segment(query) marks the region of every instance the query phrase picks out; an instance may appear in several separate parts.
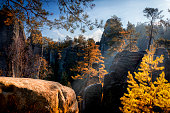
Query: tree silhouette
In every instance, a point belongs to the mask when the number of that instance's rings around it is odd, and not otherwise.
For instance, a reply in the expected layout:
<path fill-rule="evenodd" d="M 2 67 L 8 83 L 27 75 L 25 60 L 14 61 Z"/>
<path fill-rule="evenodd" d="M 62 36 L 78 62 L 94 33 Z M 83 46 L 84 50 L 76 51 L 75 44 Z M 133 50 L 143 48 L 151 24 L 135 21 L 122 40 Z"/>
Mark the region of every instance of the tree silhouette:
<path fill-rule="evenodd" d="M 154 37 L 153 38 L 154 30 L 154 24 L 155 20 L 160 19 L 164 16 L 160 15 L 162 13 L 162 9 L 160 12 L 158 9 L 159 8 L 145 8 L 143 11 L 144 15 L 148 20 L 149 18 L 150 23 L 148 29 L 149 41 L 148 48 L 149 51 L 150 47 L 152 40 Z"/>
<path fill-rule="evenodd" d="M 6 14 L 15 18 L 7 18 L 5 22 L 7 24 L 11 23 L 11 20 L 15 19 L 16 20 L 25 23 L 29 29 L 36 29 L 43 26 L 45 24 L 49 26 L 50 28 L 55 27 L 59 29 L 60 28 L 65 28 L 66 30 L 70 30 L 70 32 L 74 32 L 75 29 L 79 27 L 82 32 L 85 32 L 85 28 L 88 27 L 89 29 L 93 29 L 93 26 L 101 27 L 101 25 L 97 20 L 94 22 L 92 22 L 88 19 L 89 17 L 85 11 L 86 8 L 91 8 L 91 9 L 96 5 L 91 2 L 94 0 L 57 0 L 53 1 L 47 0 L 4 0 L 0 2 L 0 9 L 3 9 Z M 59 16 L 53 20 L 48 19 L 49 14 L 50 15 L 52 15 L 56 12 L 48 11 L 47 11 L 46 7 L 44 8 L 43 6 L 47 6 L 51 3 L 49 2 L 55 2 L 50 4 L 56 4 L 56 11 L 60 12 L 59 13 Z M 80 25 L 79 23 L 81 23 L 81 27 Z"/>

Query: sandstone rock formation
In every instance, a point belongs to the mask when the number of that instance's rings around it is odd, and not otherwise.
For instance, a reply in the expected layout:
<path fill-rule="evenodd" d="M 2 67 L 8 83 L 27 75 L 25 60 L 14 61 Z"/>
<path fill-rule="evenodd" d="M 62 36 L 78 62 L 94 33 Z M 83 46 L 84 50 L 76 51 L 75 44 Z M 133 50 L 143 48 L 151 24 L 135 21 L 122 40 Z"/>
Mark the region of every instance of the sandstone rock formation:
<path fill-rule="evenodd" d="M 14 113 L 15 112 L 20 113 L 48 113 L 60 110 L 70 113 L 78 113 L 78 104 L 76 98 L 75 92 L 70 88 L 62 85 L 56 82 L 41 80 L 37 79 L 23 78 L 0 77 L 0 107 L 1 105 L 0 113 L 8 113 L 6 112 Z"/>
<path fill-rule="evenodd" d="M 127 75 L 128 71 L 133 72 L 134 72 L 141 61 L 143 56 L 143 53 L 137 52 L 130 52 L 126 50 L 122 51 L 122 52 L 117 54 L 114 59 L 114 61 L 113 61 L 109 71 L 111 76 L 113 77 L 112 80 L 112 82 L 126 82 L 127 78 Z"/>
<path fill-rule="evenodd" d="M 100 113 L 100 112 L 102 108 L 102 100 L 101 102 L 102 94 L 102 85 L 100 84 L 94 84 L 92 85 L 91 85 L 85 88 L 83 97 L 82 110 L 82 112 L 87 113 Z"/>
<path fill-rule="evenodd" d="M 75 86 L 79 87 L 79 91 L 83 97 L 83 103 L 81 106 L 82 111 L 85 113 L 92 113 L 96 111 L 98 112 L 96 113 L 111 113 L 120 112 L 119 107 L 121 106 L 120 97 L 122 97 L 125 92 L 127 92 L 127 84 L 128 86 L 127 79 L 127 75 L 129 70 L 131 73 L 135 72 L 139 68 L 140 62 L 141 62 L 143 57 L 146 53 L 145 51 L 141 52 L 130 52 L 125 50 L 122 52 L 117 54 L 114 59 L 110 68 L 109 73 L 110 74 L 105 75 L 104 80 L 104 85 L 103 90 L 101 88 L 100 84 L 96 84 L 88 85 L 82 84 L 85 83 L 81 80 L 78 82 L 77 83 Z M 157 48 L 154 56 L 155 58 L 161 56 L 161 54 L 163 54 L 165 59 L 164 60 L 163 64 L 159 64 L 160 66 L 164 66 L 165 68 L 166 78 L 169 82 L 170 76 L 170 68 L 169 64 L 170 62 L 170 58 L 168 58 L 168 54 L 166 49 L 162 48 Z M 159 72 L 154 72 L 155 78 L 154 76 L 153 80 L 156 79 L 157 76 L 155 75 L 159 75 Z M 101 98 L 102 91 L 103 91 L 103 100 L 102 103 L 100 102 Z M 84 89 L 82 86 L 81 85 L 87 86 Z"/>
<path fill-rule="evenodd" d="M 159 64 L 159 66 L 162 66 L 166 68 L 163 70 L 164 72 L 165 70 L 165 77 L 170 83 L 170 67 L 169 62 L 170 64 L 170 58 L 168 57 L 168 53 L 167 49 L 160 47 L 161 48 L 157 48 L 155 52 L 154 58 L 159 57 L 162 55 L 164 56 L 164 60 L 163 63 Z M 157 80 L 156 79 L 162 71 L 156 71 L 153 72 L 154 77 L 153 75 L 153 81 Z"/>
<path fill-rule="evenodd" d="M 166 58 L 168 59 L 165 59 L 165 66 L 164 64 L 165 68 L 165 77 L 168 81 L 169 83 L 170 81 L 170 58 Z"/>
<path fill-rule="evenodd" d="M 115 31 L 115 23 L 114 19 L 108 19 L 106 22 L 104 29 L 104 31 L 102 35 L 102 37 L 100 43 L 100 47 L 102 55 L 105 57 L 105 61 L 104 59 L 106 70 L 110 70 L 109 69 L 111 65 L 112 60 L 113 62 L 113 57 L 115 57 L 109 54 L 112 52 L 107 50 L 111 48 L 110 47 L 109 43 L 113 38 L 117 38 L 117 37 L 119 33 L 118 33 L 116 29 Z M 115 45 L 114 43 L 114 46 L 119 46 L 119 44 Z"/>
<path fill-rule="evenodd" d="M 160 47 L 156 49 L 155 53 L 155 57 L 161 57 L 159 56 L 164 55 L 164 59 L 167 59 L 168 57 L 168 53 L 167 49 L 163 48 L 164 47 Z"/>
<path fill-rule="evenodd" d="M 102 35 L 101 41 L 100 42 L 101 46 L 101 50 L 102 54 L 105 54 L 106 52 L 109 48 L 108 41 L 111 41 L 112 37 L 113 39 L 114 34 L 115 33 L 111 31 L 113 31 L 112 24 L 113 24 L 115 23 L 111 21 L 114 21 L 112 19 L 108 19 L 106 22 L 106 23 L 103 34 Z"/>
<path fill-rule="evenodd" d="M 83 80 L 85 79 L 81 80 L 75 80 L 72 84 L 72 88 L 74 89 L 77 96 L 83 96 L 83 93 L 86 87 L 87 87 L 94 84 L 99 83 L 99 78 L 94 76 L 95 77 L 88 78 L 90 79 L 87 79 Z"/>
<path fill-rule="evenodd" d="M 82 52 L 81 49 L 83 49 L 77 46 L 72 46 L 74 47 L 68 47 L 64 48 L 60 54 L 61 56 L 58 60 L 58 66 L 57 71 L 56 69 L 58 75 L 59 75 L 57 79 L 58 81 L 62 81 L 63 77 L 64 79 L 64 74 L 65 72 L 67 76 L 70 75 L 75 75 L 75 73 L 76 72 L 69 70 L 76 67 L 77 66 L 77 62 L 81 60 L 82 60 L 84 59 L 80 56 L 77 56 L 77 53 Z M 71 76 L 69 76 L 68 78 L 70 81 Z"/>
<path fill-rule="evenodd" d="M 112 83 L 112 84 L 104 86 L 103 103 L 102 102 L 103 111 L 106 111 L 103 113 L 121 113 L 119 109 L 119 107 L 123 106 L 121 104 L 121 103 L 120 99 L 126 91 L 127 87 L 127 83 Z"/>
<path fill-rule="evenodd" d="M 104 83 L 104 89 L 103 106 L 103 110 L 106 112 L 104 113 L 119 112 L 119 108 L 121 106 L 120 99 L 126 91 L 127 87 L 127 74 L 129 70 L 132 73 L 138 69 L 143 57 L 146 52 L 134 52 L 124 51 L 122 52 L 117 54 L 115 57 L 111 67 L 110 68 L 110 74 L 106 75 L 105 74 Z M 161 64 L 158 65 L 166 67 L 165 68 L 165 70 L 164 70 L 166 74 L 165 78 L 169 81 L 170 77 L 170 68 L 169 64 L 170 62 L 170 58 L 168 58 L 168 53 L 166 49 L 162 48 L 157 48 L 154 57 L 160 57 L 162 53 L 163 54 L 165 59 L 164 58 L 164 62 Z M 155 71 L 153 75 L 154 75 L 153 80 L 157 80 L 156 79 L 160 73 L 160 71 Z"/>
<path fill-rule="evenodd" d="M 105 75 L 104 80 L 104 85 L 103 94 L 104 92 L 103 99 L 103 110 L 106 112 L 104 113 L 109 113 L 120 112 L 119 109 L 120 105 L 121 107 L 120 99 L 126 91 L 127 85 L 127 77 L 128 71 L 133 72 L 135 71 L 140 63 L 141 60 L 144 54 L 139 52 L 130 52 L 125 50 L 125 51 L 122 52 L 117 54 L 114 59 L 111 66 L 109 72 L 111 73 L 107 75 Z"/>
<path fill-rule="evenodd" d="M 110 74 L 105 75 L 104 80 L 104 85 L 103 89 L 102 89 L 100 84 L 96 84 L 90 85 L 84 89 L 83 94 L 83 103 L 82 108 L 84 113 L 92 113 L 97 111 L 97 113 L 111 113 L 120 112 L 119 109 L 120 105 L 121 106 L 120 102 L 120 98 L 126 91 L 127 85 L 126 81 L 127 79 L 127 75 L 128 71 L 132 71 L 131 72 L 135 71 L 139 64 L 143 56 L 143 53 L 135 52 L 124 51 L 122 52 L 117 54 L 113 61 L 112 65 L 110 68 Z M 102 92 L 103 90 L 103 99 L 101 103 L 101 98 Z"/>
<path fill-rule="evenodd" d="M 7 25 L 3 22 L 8 18 L 13 18 L 12 16 L 8 16 L 9 11 L 7 10 L 0 10 L 0 19 L 1 17 L 0 22 L 0 70 L 4 71 L 3 72 L 3 74 L 1 75 L 6 76 L 8 74 L 9 76 L 9 69 L 10 67 L 8 66 L 9 60 L 7 53 L 9 47 L 12 43 L 12 41 L 13 43 L 15 39 L 16 40 L 20 39 L 25 42 L 26 37 L 25 34 L 24 29 L 22 24 L 17 21 L 16 22 L 14 18 L 12 22 L 12 23 L 8 25 Z"/>

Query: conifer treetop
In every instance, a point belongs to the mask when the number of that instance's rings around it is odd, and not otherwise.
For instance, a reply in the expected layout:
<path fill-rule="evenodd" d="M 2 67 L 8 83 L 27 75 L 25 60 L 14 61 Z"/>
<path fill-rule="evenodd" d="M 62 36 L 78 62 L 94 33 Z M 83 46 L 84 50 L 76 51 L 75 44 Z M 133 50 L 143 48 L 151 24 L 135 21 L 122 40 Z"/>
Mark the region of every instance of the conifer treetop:
<path fill-rule="evenodd" d="M 168 113 L 170 110 L 170 84 L 165 78 L 165 74 L 163 70 L 162 72 L 156 80 L 157 81 L 152 81 L 152 72 L 155 70 L 162 70 L 165 68 L 163 67 L 159 67 L 158 65 L 159 63 L 163 63 L 163 59 L 164 59 L 163 55 L 162 55 L 154 60 L 153 57 L 153 56 L 155 52 L 155 48 L 151 47 L 151 50 L 149 51 L 147 50 L 148 55 L 147 53 L 143 58 L 140 67 L 138 70 L 140 72 L 134 72 L 134 77 L 129 71 L 128 74 L 128 78 L 127 83 L 128 81 L 128 87 L 127 89 L 128 93 L 124 93 L 124 96 L 120 98 L 123 107 L 120 107 L 120 110 L 125 113 L 132 113 L 130 112 L 142 113 L 140 112 L 148 113 L 163 112 Z M 159 108 L 159 112 L 155 110 Z"/>

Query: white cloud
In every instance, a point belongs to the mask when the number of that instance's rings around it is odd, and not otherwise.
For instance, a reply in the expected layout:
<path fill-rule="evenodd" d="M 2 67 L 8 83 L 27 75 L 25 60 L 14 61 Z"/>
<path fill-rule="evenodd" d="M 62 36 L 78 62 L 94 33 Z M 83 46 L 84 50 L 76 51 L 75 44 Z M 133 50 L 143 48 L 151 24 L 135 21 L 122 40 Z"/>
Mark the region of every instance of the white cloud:
<path fill-rule="evenodd" d="M 92 38 L 96 41 L 100 41 L 103 31 L 101 29 L 97 29 L 97 30 L 92 33 L 92 34 L 87 37 Z"/>
<path fill-rule="evenodd" d="M 54 41 L 58 41 L 60 38 L 60 40 L 64 40 L 64 39 L 66 36 L 66 34 L 60 32 L 62 31 L 55 29 L 53 30 L 45 29 L 42 31 L 42 35 L 53 39 Z"/>
<path fill-rule="evenodd" d="M 88 33 L 82 34 L 86 39 L 93 38 L 96 42 L 99 41 L 100 41 L 103 31 L 101 29 L 97 29 L 96 31 L 87 32 L 89 33 L 87 34 Z M 79 36 L 74 36 L 77 37 Z M 91 33 L 91 34 L 90 35 L 90 33 Z"/>
<path fill-rule="evenodd" d="M 65 38 L 66 36 L 66 35 L 60 32 L 58 31 L 60 30 L 53 30 L 52 32 L 57 34 L 54 35 L 56 35 L 60 38 Z"/>
<path fill-rule="evenodd" d="M 64 31 L 60 30 L 62 31 L 56 29 L 54 30 L 43 30 L 42 34 L 44 35 L 42 36 L 46 36 L 53 39 L 54 41 L 58 41 L 60 38 L 61 41 L 64 40 L 67 35 L 73 38 L 76 37 L 80 36 L 78 35 L 80 34 L 85 35 L 83 36 L 87 38 L 85 39 L 93 38 L 96 42 L 99 41 L 100 41 L 101 37 L 103 32 L 102 29 L 96 29 L 92 31 L 87 32 L 84 34 L 83 34 L 79 32 L 75 32 L 75 34 L 69 33 L 70 32 L 66 32 L 63 30 Z"/>
<path fill-rule="evenodd" d="M 167 4 L 167 7 L 170 7 L 170 0 L 165 0 Z"/>

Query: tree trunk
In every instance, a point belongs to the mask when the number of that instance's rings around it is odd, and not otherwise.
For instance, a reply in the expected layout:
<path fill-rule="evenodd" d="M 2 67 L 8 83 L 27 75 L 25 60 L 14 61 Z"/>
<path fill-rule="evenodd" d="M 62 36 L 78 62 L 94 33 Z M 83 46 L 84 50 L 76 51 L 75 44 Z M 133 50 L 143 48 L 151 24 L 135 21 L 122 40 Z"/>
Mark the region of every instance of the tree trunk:
<path fill-rule="evenodd" d="M 14 66 L 14 62 L 12 60 L 12 77 L 15 77 L 15 73 Z"/>
<path fill-rule="evenodd" d="M 148 50 L 150 50 L 150 47 L 153 36 L 152 37 L 153 33 L 153 20 L 151 20 L 151 31 L 149 37 L 149 38 Z"/>

